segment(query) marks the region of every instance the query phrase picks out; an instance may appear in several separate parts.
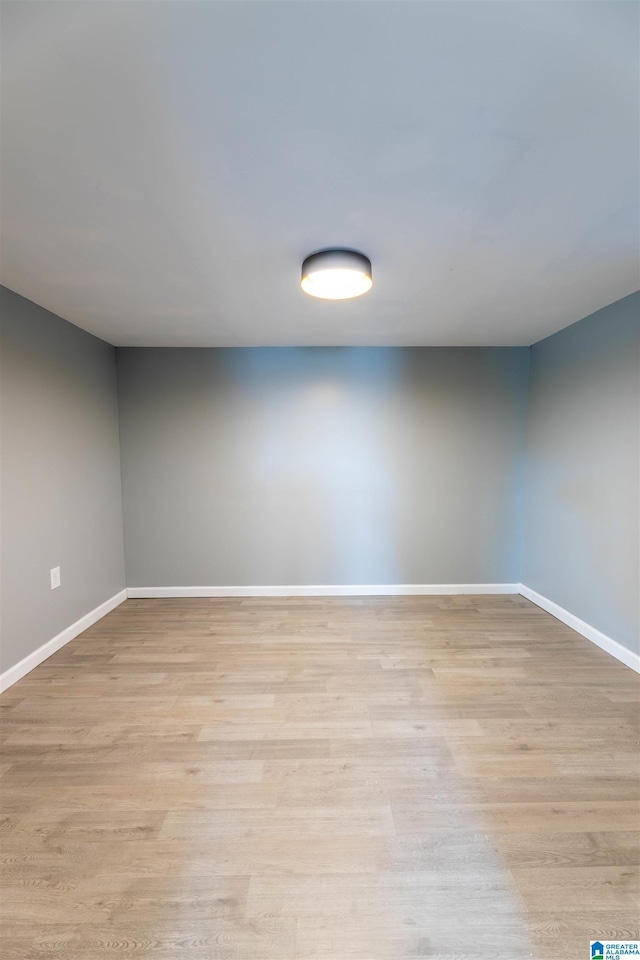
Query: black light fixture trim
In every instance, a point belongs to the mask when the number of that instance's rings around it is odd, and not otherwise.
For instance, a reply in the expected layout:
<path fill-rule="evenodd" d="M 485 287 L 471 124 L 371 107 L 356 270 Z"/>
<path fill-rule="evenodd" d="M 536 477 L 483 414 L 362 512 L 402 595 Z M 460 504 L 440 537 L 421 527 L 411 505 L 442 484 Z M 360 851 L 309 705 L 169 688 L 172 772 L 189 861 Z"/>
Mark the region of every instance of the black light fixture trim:
<path fill-rule="evenodd" d="M 302 264 L 301 283 L 303 290 L 311 295 L 325 299 L 348 299 L 359 296 L 367 292 L 372 287 L 372 272 L 371 261 L 363 254 L 350 248 L 326 248 L 318 251 L 308 256 Z M 351 293 L 346 285 L 341 292 L 330 293 L 321 283 L 316 285 L 317 289 L 313 289 L 313 279 L 314 275 L 321 281 L 323 272 L 330 272 L 334 280 L 339 272 L 343 273 L 345 279 L 353 281 Z"/>

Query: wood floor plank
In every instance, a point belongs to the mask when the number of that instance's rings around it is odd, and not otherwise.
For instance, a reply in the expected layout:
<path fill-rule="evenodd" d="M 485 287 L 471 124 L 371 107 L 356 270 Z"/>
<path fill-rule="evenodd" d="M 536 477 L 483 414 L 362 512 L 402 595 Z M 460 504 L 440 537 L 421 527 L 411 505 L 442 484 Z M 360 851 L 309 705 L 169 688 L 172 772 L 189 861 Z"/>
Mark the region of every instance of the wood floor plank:
<path fill-rule="evenodd" d="M 0 954 L 8 960 L 177 960 L 520 960 L 583 960 L 594 935 L 636 940 L 640 817 L 640 683 L 632 672 L 518 595 L 383 598 L 273 598 L 129 600 L 43 663 L 0 697 L 0 842 Z"/>

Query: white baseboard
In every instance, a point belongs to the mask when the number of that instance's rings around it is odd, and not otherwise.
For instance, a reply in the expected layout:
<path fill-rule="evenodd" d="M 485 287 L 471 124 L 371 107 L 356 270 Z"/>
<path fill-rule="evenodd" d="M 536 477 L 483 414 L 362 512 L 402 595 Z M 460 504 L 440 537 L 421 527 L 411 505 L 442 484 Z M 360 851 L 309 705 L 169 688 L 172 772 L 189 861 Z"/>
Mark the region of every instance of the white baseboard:
<path fill-rule="evenodd" d="M 91 626 L 127 599 L 127 591 L 123 590 L 86 614 L 74 623 L 10 668 L 0 674 L 0 693 L 7 689 L 66 644 Z"/>
<path fill-rule="evenodd" d="M 0 693 L 7 689 L 62 647 L 129 598 L 149 599 L 164 598 L 286 597 L 346 596 L 475 595 L 520 594 L 635 671 L 640 673 L 640 656 L 542 595 L 523 584 L 402 584 L 380 585 L 319 585 L 156 587 L 129 588 L 121 591 L 85 615 L 13 666 L 0 674 Z"/>
<path fill-rule="evenodd" d="M 612 638 L 606 635 L 544 596 L 520 583 L 518 592 L 524 597 L 537 605 L 630 668 L 640 673 L 640 655 L 633 652 Z"/>
<path fill-rule="evenodd" d="M 126 591 L 130 599 L 180 598 L 269 597 L 366 596 L 450 595 L 459 594 L 518 594 L 519 584 L 493 584 L 415 584 L 367 585 L 287 585 L 265 586 L 187 586 L 165 587 L 131 587 Z"/>

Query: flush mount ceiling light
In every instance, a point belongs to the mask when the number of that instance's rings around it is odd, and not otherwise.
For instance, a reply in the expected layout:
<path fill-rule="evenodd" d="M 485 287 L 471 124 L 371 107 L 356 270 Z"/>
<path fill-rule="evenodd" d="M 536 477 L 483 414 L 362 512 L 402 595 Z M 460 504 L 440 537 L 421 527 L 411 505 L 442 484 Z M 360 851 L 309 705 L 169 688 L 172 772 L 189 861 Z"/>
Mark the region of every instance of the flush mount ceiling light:
<path fill-rule="evenodd" d="M 365 256 L 355 251 L 344 249 L 326 249 L 313 254 L 305 259 L 302 266 L 301 288 L 312 296 L 324 299 L 339 300 L 357 297 L 367 293 L 372 287 L 371 261 Z"/>

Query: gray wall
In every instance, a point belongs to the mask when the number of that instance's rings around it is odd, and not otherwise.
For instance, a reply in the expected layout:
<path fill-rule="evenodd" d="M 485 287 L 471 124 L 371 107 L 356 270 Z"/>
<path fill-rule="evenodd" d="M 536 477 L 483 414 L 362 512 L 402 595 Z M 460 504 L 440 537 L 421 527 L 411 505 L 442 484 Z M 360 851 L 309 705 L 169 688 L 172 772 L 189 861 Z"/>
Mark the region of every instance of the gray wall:
<path fill-rule="evenodd" d="M 520 520 L 528 357 L 527 348 L 430 349 L 342 348 L 270 349 L 124 349 L 118 350 L 126 566 L 128 586 L 512 582 L 520 579 Z"/>
<path fill-rule="evenodd" d="M 124 587 L 124 576 L 115 348 L 0 286 L 0 453 L 1 591 L 1 671 L 7 669 Z M 60 564 L 63 585 L 51 592 L 49 570 Z"/>
<path fill-rule="evenodd" d="M 639 648 L 639 527 L 640 295 L 636 293 L 528 349 L 121 349 L 118 354 L 127 581 L 130 586 L 523 582 L 635 651 Z M 1 409 L 2 671 L 124 587 L 116 354 L 112 347 L 1 287 Z M 62 588 L 49 590 L 49 568 L 62 567 Z"/>
<path fill-rule="evenodd" d="M 605 308 L 532 347 L 530 381 L 524 583 L 635 652 L 639 649 L 640 621 L 639 513 L 640 359 L 640 294 L 634 294 Z"/>

